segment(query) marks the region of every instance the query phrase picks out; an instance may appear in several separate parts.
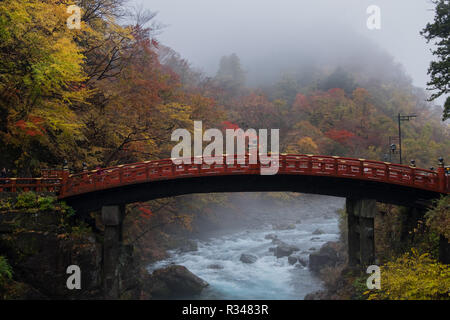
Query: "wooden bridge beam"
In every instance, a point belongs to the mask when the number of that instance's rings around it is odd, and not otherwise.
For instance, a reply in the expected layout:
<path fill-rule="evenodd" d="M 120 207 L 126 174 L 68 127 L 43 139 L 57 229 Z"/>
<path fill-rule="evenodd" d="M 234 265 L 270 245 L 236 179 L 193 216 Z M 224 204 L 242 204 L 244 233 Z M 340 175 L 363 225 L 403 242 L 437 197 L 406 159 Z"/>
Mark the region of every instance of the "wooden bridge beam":
<path fill-rule="evenodd" d="M 439 246 L 439 261 L 442 263 L 446 264 L 450 264 L 450 241 L 447 239 L 442 235 L 440 235 Z"/>

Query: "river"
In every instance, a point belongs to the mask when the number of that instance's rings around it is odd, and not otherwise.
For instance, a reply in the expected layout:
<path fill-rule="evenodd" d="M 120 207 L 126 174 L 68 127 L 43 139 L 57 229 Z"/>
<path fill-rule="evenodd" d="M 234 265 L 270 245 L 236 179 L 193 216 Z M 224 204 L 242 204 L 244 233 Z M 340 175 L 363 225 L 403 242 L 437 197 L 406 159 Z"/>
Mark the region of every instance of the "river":
<path fill-rule="evenodd" d="M 305 295 L 322 288 L 321 280 L 311 274 L 309 270 L 298 262 L 294 265 L 289 265 L 287 257 L 277 258 L 268 249 L 275 246 L 270 239 L 264 239 L 267 234 L 276 234 L 279 239 L 288 244 L 294 245 L 301 249 L 296 253 L 307 261 L 311 252 L 318 249 L 328 241 L 336 241 L 339 237 L 337 209 L 343 207 L 343 199 L 325 197 L 315 197 L 310 201 L 316 201 L 318 205 L 313 205 L 320 212 L 307 215 L 296 221 L 294 229 L 284 230 L 273 230 L 272 223 L 264 223 L 257 227 L 231 232 L 225 235 L 211 236 L 206 239 L 197 239 L 198 251 L 188 252 L 170 251 L 170 258 L 158 262 L 148 267 L 150 271 L 172 264 L 183 265 L 195 274 L 209 283 L 209 287 L 204 290 L 200 296 L 191 298 L 199 299 L 303 299 Z M 258 257 L 257 261 L 252 264 L 247 264 L 240 261 L 241 253 L 249 253 Z M 317 228 L 324 232 L 319 235 L 312 234 Z M 307 200 L 309 211 L 311 212 L 311 204 Z"/>

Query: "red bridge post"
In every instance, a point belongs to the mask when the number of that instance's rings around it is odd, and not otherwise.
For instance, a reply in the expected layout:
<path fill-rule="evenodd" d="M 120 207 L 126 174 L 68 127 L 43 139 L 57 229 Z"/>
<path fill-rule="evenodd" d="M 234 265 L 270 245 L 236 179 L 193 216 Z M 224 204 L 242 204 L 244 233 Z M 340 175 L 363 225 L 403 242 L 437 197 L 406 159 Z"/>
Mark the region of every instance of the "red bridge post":
<path fill-rule="evenodd" d="M 65 167 L 62 171 L 61 178 L 61 183 L 60 192 L 59 192 L 61 197 L 62 196 L 68 192 L 67 187 L 69 179 L 69 172 Z"/>
<path fill-rule="evenodd" d="M 445 193 L 448 191 L 447 188 L 446 184 L 447 184 L 445 171 L 445 167 L 443 158 L 440 158 L 438 159 L 439 163 L 437 171 L 438 175 L 439 191 Z"/>

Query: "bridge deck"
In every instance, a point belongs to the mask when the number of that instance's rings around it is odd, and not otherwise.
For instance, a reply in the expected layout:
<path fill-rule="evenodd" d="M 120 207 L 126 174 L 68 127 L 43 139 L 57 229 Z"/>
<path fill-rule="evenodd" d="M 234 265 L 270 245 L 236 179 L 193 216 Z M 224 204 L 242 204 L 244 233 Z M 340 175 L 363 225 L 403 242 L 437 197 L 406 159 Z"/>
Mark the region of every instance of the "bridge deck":
<path fill-rule="evenodd" d="M 222 164 L 210 164 L 212 159 L 200 158 L 184 159 L 190 160 L 191 164 L 175 165 L 171 159 L 157 160 L 116 166 L 99 170 L 94 170 L 70 175 L 64 171 L 53 171 L 40 178 L 14 178 L 0 179 L 0 192 L 5 191 L 13 192 L 24 191 L 48 191 L 58 193 L 59 198 L 62 199 L 101 190 L 154 181 L 178 179 L 194 177 L 237 175 L 260 175 L 262 168 L 269 168 L 258 160 L 256 164 L 250 164 L 249 155 L 234 155 L 231 163 L 227 163 L 224 155 Z M 277 174 L 290 175 L 325 176 L 337 178 L 356 179 L 366 181 L 375 181 L 445 194 L 449 194 L 449 176 L 445 174 L 444 167 L 434 171 L 409 166 L 369 160 L 330 156 L 290 155 L 280 154 L 279 161 L 279 170 Z M 195 164 L 195 159 L 201 163 Z"/>

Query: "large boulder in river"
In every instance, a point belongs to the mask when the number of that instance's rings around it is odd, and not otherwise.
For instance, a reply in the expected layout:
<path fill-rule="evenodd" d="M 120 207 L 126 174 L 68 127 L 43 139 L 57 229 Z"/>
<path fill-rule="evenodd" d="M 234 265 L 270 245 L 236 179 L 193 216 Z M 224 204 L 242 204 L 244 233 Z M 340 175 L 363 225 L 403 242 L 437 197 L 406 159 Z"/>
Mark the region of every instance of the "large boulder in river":
<path fill-rule="evenodd" d="M 284 243 L 280 243 L 276 248 L 274 254 L 277 258 L 285 257 L 286 256 L 290 256 L 293 252 L 298 251 L 299 251 L 299 248 L 295 246 L 286 244 Z"/>
<path fill-rule="evenodd" d="M 204 288 L 208 286 L 207 282 L 190 272 L 186 267 L 178 265 L 172 265 L 165 268 L 155 270 L 144 285 L 151 295 L 153 299 L 162 299 L 185 298 L 191 298 L 192 296 L 200 294 Z"/>
<path fill-rule="evenodd" d="M 245 254 L 241 254 L 240 259 L 241 262 L 249 264 L 255 263 L 257 261 L 257 257 L 251 254 L 247 254 L 243 253 Z"/>
<path fill-rule="evenodd" d="M 319 273 L 318 272 L 325 267 L 334 267 L 339 264 L 343 262 L 343 259 L 341 251 L 340 244 L 335 242 L 326 242 L 318 251 L 314 252 L 309 255 L 309 269 L 313 272 Z"/>

